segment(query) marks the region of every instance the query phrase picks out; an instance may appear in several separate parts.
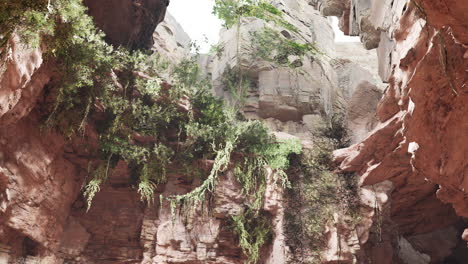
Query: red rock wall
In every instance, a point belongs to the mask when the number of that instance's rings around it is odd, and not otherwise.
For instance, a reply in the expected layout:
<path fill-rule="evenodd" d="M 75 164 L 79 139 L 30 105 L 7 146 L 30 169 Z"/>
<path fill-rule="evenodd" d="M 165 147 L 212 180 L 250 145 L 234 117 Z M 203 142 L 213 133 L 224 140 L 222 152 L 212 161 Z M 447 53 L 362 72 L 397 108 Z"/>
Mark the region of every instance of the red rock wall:
<path fill-rule="evenodd" d="M 360 263 L 400 263 L 400 258 L 420 256 L 411 248 L 399 255 L 398 247 L 417 245 L 433 263 L 438 263 L 454 252 L 460 243 L 452 235 L 459 237 L 464 224 L 460 217 L 468 217 L 468 178 L 467 168 L 468 130 L 467 45 L 466 5 L 463 0 L 454 1 L 418 1 L 410 3 L 392 27 L 395 45 L 391 47 L 389 86 L 377 110 L 378 125 L 366 139 L 350 148 L 336 151 L 335 156 L 342 170 L 356 172 L 361 175 L 361 198 L 363 218 L 354 231 L 338 225 L 328 227 L 329 249 L 325 254 L 330 263 L 352 263 L 352 253 L 357 255 Z M 47 94 L 47 84 L 53 77 L 51 66 L 43 64 L 41 50 L 31 50 L 21 46 L 16 37 L 12 42 L 10 57 L 0 83 L 0 263 L 41 260 L 45 263 L 140 263 L 241 263 L 244 259 L 235 237 L 227 225 L 226 212 L 236 211 L 242 202 L 239 187 L 231 175 L 225 174 L 213 198 L 212 215 L 207 215 L 201 208 L 189 216 L 189 223 L 172 222 L 169 204 L 147 206 L 140 201 L 136 192 L 128 184 L 128 172 L 119 169 L 110 177 L 108 185 L 96 196 L 91 210 L 87 213 L 80 189 L 87 174 L 88 163 L 95 136 L 91 128 L 85 138 L 76 138 L 69 142 L 56 133 L 41 130 L 39 121 L 42 108 L 50 104 Z M 285 249 L 282 227 L 284 214 L 282 191 L 270 184 L 267 190 L 265 208 L 273 217 L 275 240 L 263 250 L 264 263 L 284 263 Z M 186 183 L 177 175 L 172 175 L 169 184 L 157 191 L 166 195 L 186 192 L 197 184 Z M 330 7 L 350 8 L 351 0 Z M 351 15 L 351 9 L 341 13 L 335 10 L 333 14 Z"/>
<path fill-rule="evenodd" d="M 361 142 L 349 148 L 335 151 L 335 158 L 342 170 L 359 173 L 362 186 L 370 186 L 389 180 L 395 185 L 388 204 L 389 208 L 387 219 L 393 223 L 398 234 L 408 236 L 432 232 L 458 223 L 457 239 L 460 239 L 464 224 L 462 218 L 468 216 L 468 115 L 468 94 L 467 79 L 468 59 L 467 42 L 468 15 L 466 1 L 409 1 L 403 9 L 403 13 L 398 22 L 389 33 L 393 36 L 394 46 L 388 52 L 392 55 L 391 73 L 387 90 L 377 109 L 377 116 L 380 122 L 372 133 Z M 433 263 L 440 263 L 441 259 L 436 250 L 428 250 Z"/>
<path fill-rule="evenodd" d="M 48 264 L 61 263 L 65 260 L 69 263 L 140 263 L 143 256 L 143 246 L 140 239 L 145 207 L 135 191 L 127 185 L 110 186 L 97 195 L 93 209 L 87 214 L 81 193 L 82 184 L 88 175 L 89 162 L 93 160 L 92 151 L 96 146 L 96 138 L 92 128 L 87 128 L 87 134 L 70 140 L 57 133 L 43 128 L 43 111 L 53 105 L 51 86 L 54 81 L 54 65 L 50 62 L 45 63 L 41 48 L 31 49 L 22 44 L 18 37 L 14 36 L 10 41 L 6 52 L 7 56 L 0 73 L 0 263 L 35 263 L 41 261 Z M 168 0 L 158 1 L 132 1 L 133 7 L 113 5 L 108 1 L 100 6 L 94 5 L 104 1 L 93 1 L 90 12 L 96 15 L 97 24 L 104 23 L 103 27 L 113 44 L 137 48 L 151 46 L 154 28 L 164 17 Z M 118 34 L 112 34 L 118 24 L 102 20 L 111 17 L 120 19 L 119 12 L 129 14 L 121 22 L 128 23 L 125 28 L 120 28 Z M 123 42 L 119 37 L 127 37 L 135 42 Z"/>
<path fill-rule="evenodd" d="M 152 48 L 154 42 L 152 37 L 157 25 L 164 20 L 166 9 L 169 4 L 169 0 L 134 0 L 130 1 L 124 0 L 85 0 L 84 3 L 88 6 L 90 15 L 94 18 L 96 25 L 106 33 L 106 40 L 110 43 L 116 46 L 122 46 L 134 49 L 139 49 L 143 48 L 148 49 Z"/>

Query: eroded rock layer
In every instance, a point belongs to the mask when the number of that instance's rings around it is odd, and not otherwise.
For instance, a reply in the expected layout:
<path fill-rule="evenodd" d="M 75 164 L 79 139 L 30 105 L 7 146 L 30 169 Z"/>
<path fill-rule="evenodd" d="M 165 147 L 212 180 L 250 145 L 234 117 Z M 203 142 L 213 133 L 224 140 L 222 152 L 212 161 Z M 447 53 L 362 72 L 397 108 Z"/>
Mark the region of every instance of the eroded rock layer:
<path fill-rule="evenodd" d="M 314 43 L 326 57 L 308 57 L 295 61 L 299 67 L 294 71 L 251 56 L 252 33 L 274 25 L 255 18 L 243 18 L 237 32 L 235 27 L 221 32 L 222 54 L 203 57 L 203 65 L 211 76 L 216 93 L 231 102 L 233 98 L 223 89 L 222 76 L 231 69 L 242 69 L 253 82 L 244 112 L 247 117 L 264 120 L 279 138 L 297 138 L 307 150 L 315 148 L 311 138 L 315 129 L 336 112 L 345 112 L 354 145 L 333 153 L 341 170 L 360 174 L 359 202 L 361 217 L 356 225 L 347 225 L 343 215 L 336 214 L 325 230 L 326 246 L 322 253 L 324 263 L 463 263 L 468 257 L 462 238 L 467 240 L 468 196 L 467 149 L 468 135 L 467 44 L 467 6 L 463 0 L 439 1 L 314 0 L 283 0 L 272 2 L 283 12 L 287 21 L 298 28 L 299 32 L 281 31 L 282 36 Z M 40 116 L 53 103 L 49 83 L 55 80 L 53 65 L 44 65 L 41 48 L 29 49 L 16 35 L 10 41 L 9 57 L 0 78 L 0 263 L 92 263 L 199 264 L 244 263 L 246 259 L 230 226 L 228 216 L 239 214 L 245 199 L 239 184 L 230 171 L 222 175 L 207 207 L 195 207 L 183 218 L 174 219 L 169 202 L 143 203 L 132 185 L 127 165 L 120 161 L 88 211 L 81 190 L 88 173 L 97 134 L 90 125 L 83 136 L 67 139 L 58 133 L 42 130 Z M 102 1 L 85 1 L 98 26 L 105 32 L 110 43 L 136 49 L 150 47 L 170 61 L 176 62 L 187 56 L 190 39 L 170 15 L 155 29 L 163 19 L 168 1 Z M 285 192 L 275 182 L 271 171 L 268 176 L 263 206 L 272 223 L 273 237 L 261 250 L 261 264 L 287 264 L 290 252 L 285 233 Z M 201 184 L 197 181 L 187 182 L 182 175 L 170 174 L 166 185 L 158 187 L 157 193 L 166 196 L 186 193 Z M 330 21 L 319 13 L 328 16 L 339 16 L 341 29 L 348 35 L 360 35 L 366 51 L 357 43 L 334 43 Z M 383 94 L 383 82 L 389 83 Z"/>
<path fill-rule="evenodd" d="M 379 123 L 375 129 L 367 138 L 347 149 L 335 151 L 335 157 L 342 170 L 359 172 L 362 186 L 372 186 L 381 182 L 390 181 L 395 185 L 388 203 L 388 224 L 393 223 L 392 230 L 383 231 L 388 237 L 382 241 L 391 241 L 394 232 L 411 238 L 407 241 L 402 238 L 398 241 L 401 249 L 397 255 L 405 263 L 443 263 L 444 257 L 461 264 L 466 257 L 466 252 L 459 256 L 450 256 L 461 236 L 464 224 L 462 219 L 467 217 L 468 202 L 466 165 L 467 161 L 467 97 L 467 50 L 465 33 L 467 28 L 466 22 L 461 22 L 459 10 L 466 10 L 466 5 L 461 0 L 443 4 L 436 1 L 391 1 L 390 9 L 382 8 L 383 2 L 372 1 L 370 18 L 376 28 L 381 30 L 380 44 L 378 48 L 379 60 L 379 71 L 383 80 L 388 81 L 389 85 L 377 109 L 377 116 Z M 452 250 L 436 249 L 428 244 L 437 242 L 439 238 L 432 234 L 451 226 L 455 227 L 455 233 L 444 232 L 444 239 L 451 240 L 447 244 Z M 377 246 L 372 250 L 391 255 L 391 247 Z M 411 237 L 425 236 L 427 243 L 415 242 Z M 371 263 L 382 263 L 374 259 Z"/>

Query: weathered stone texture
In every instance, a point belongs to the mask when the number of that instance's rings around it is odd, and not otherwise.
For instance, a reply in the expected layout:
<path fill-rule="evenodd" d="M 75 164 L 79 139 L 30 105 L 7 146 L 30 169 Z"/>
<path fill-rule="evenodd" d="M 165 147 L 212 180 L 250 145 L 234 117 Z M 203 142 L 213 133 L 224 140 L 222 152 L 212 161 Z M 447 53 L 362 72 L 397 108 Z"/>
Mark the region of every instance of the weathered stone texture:
<path fill-rule="evenodd" d="M 466 47 L 462 45 L 464 36 L 456 19 L 458 10 L 465 8 L 461 3 L 450 2 L 453 19 L 448 19 L 449 12 L 445 9 L 421 2 L 392 1 L 391 10 L 383 10 L 376 7 L 386 3 L 374 1 L 376 5 L 370 19 L 384 29 L 378 50 L 381 77 L 390 83 L 377 109 L 378 124 L 372 133 L 359 143 L 347 149 L 335 151 L 335 157 L 344 171 L 355 171 L 360 173 L 363 186 L 369 186 L 384 181 L 393 181 L 395 188 L 388 203 L 389 209 L 389 218 L 396 224 L 395 229 L 406 237 L 398 240 L 400 244 L 399 258 L 405 263 L 440 263 L 451 254 L 451 258 L 455 259 L 455 245 L 460 242 L 461 230 L 458 226 L 455 230 L 448 227 L 460 222 L 460 216 L 466 217 L 468 209 L 465 166 L 467 134 L 460 131 L 468 131 L 466 115 L 466 80 Z M 442 231 L 445 227 L 454 230 L 453 236 L 445 238 L 436 237 L 442 232 L 448 236 L 449 232 Z M 439 249 L 431 248 L 431 243 L 440 243 Z M 437 19 L 438 15 L 447 19 L 443 22 Z M 410 237 L 424 237 L 424 241 L 416 239 Z M 390 235 L 387 240 L 396 241 Z"/>
<path fill-rule="evenodd" d="M 164 20 L 166 9 L 169 4 L 169 0 L 136 0 L 132 1 L 122 0 L 84 0 L 89 9 L 89 13 L 93 18 L 98 27 L 105 32 L 107 41 L 116 46 L 122 46 L 134 49 L 150 49 L 154 43 L 152 37 L 158 23 Z"/>
<path fill-rule="evenodd" d="M 300 34 L 288 33 L 295 40 L 306 39 L 334 59 L 306 56 L 297 72 L 251 56 L 249 32 L 273 26 L 254 18 L 243 18 L 238 41 L 235 28 L 221 32 L 221 42 L 226 46 L 221 57 L 204 56 L 204 68 L 209 69 L 217 95 L 232 99 L 222 87 L 221 78 L 228 68 L 241 69 L 254 81 L 244 112 L 248 118 L 263 119 L 279 139 L 300 139 L 305 148 L 314 148 L 311 138 L 314 131 L 335 112 L 345 112 L 355 146 L 335 151 L 334 156 L 341 170 L 358 173 L 360 177 L 359 194 L 361 217 L 353 229 L 338 213 L 326 228 L 327 248 L 323 252 L 323 263 L 442 263 L 446 261 L 461 263 L 468 255 L 461 239 L 468 240 L 466 224 L 460 217 L 468 217 L 466 158 L 468 135 L 466 71 L 468 66 L 466 5 L 463 0 L 437 1 L 318 0 L 310 1 L 277 0 L 273 3 L 286 12 L 285 19 L 299 28 Z M 54 132 L 41 131 L 38 119 L 42 109 L 51 103 L 44 95 L 45 85 L 54 77 L 43 62 L 41 49 L 28 49 L 15 37 L 11 40 L 8 60 L 0 81 L 0 263 L 93 264 L 135 263 L 154 264 L 241 264 L 246 260 L 229 225 L 229 216 L 240 214 L 245 197 L 231 171 L 222 175 L 208 207 L 195 204 L 186 214 L 174 219 L 168 201 L 144 204 L 131 186 L 126 164 L 120 163 L 103 189 L 97 194 L 89 212 L 80 191 L 97 137 L 91 126 L 83 138 L 73 138 L 70 143 Z M 99 26 L 106 32 L 111 43 L 132 48 L 149 48 L 153 39 L 156 43 L 153 50 L 175 62 L 186 56 L 189 39 L 171 16 L 154 32 L 154 28 L 164 17 L 166 1 L 146 0 L 137 1 L 101 0 L 86 1 Z M 285 208 L 282 188 L 275 184 L 270 170 L 263 207 L 271 216 L 274 234 L 271 242 L 262 249 L 262 264 L 285 264 L 289 253 L 283 228 Z M 365 51 L 354 44 L 334 44 L 330 22 L 319 13 L 341 17 L 341 26 L 348 35 L 360 35 L 366 49 L 378 47 L 377 51 Z M 179 175 L 170 174 L 168 184 L 159 187 L 156 196 L 186 193 L 199 185 L 199 181 L 188 182 Z M 378 77 L 389 84 L 382 98 L 383 84 Z"/>
<path fill-rule="evenodd" d="M 175 64 L 179 62 L 183 59 L 191 55 L 189 54 L 190 48 L 190 38 L 181 26 L 169 12 L 167 12 L 164 20 L 160 23 L 156 29 L 153 34 L 154 44 L 152 48 L 155 52 L 162 56 L 162 58 L 166 60 L 171 63 Z"/>

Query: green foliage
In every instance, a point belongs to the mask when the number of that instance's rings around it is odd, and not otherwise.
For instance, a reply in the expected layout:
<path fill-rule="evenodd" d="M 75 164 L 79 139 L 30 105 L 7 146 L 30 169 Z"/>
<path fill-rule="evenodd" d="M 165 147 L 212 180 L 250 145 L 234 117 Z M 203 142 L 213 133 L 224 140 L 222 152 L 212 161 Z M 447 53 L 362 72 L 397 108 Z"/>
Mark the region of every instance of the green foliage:
<path fill-rule="evenodd" d="M 87 202 L 87 206 L 88 210 L 90 209 L 92 201 L 97 192 L 101 191 L 100 190 L 101 185 L 105 182 L 109 174 L 109 163 L 108 161 L 107 166 L 102 164 L 95 170 L 92 174 L 91 180 L 88 183 L 84 188 L 84 194 L 86 198 Z M 110 157 L 109 160 L 110 162 Z"/>
<path fill-rule="evenodd" d="M 285 227 L 288 244 L 292 252 L 290 263 L 320 263 L 320 255 L 326 244 L 324 233 L 326 225 L 332 222 L 334 213 L 340 213 L 355 221 L 359 216 L 359 209 L 357 179 L 354 174 L 337 174 L 333 172 L 331 152 L 347 139 L 346 132 L 334 133 L 327 133 L 336 130 L 331 126 L 336 126 L 338 121 L 332 121 L 314 141 L 315 145 L 314 149 L 307 151 L 296 157 L 291 169 L 288 171 L 293 187 L 287 190 L 288 204 L 285 217 L 286 221 Z"/>
<path fill-rule="evenodd" d="M 167 169 L 171 158 L 174 154 L 173 150 L 162 144 L 155 146 L 147 162 L 144 163 L 140 175 L 138 190 L 142 199 L 148 201 L 154 201 L 154 193 L 156 188 L 158 184 L 165 182 Z"/>
<path fill-rule="evenodd" d="M 182 88 L 192 88 L 200 85 L 205 86 L 209 84 L 205 80 L 201 79 L 201 70 L 199 67 L 195 58 L 189 58 L 191 59 L 186 59 L 179 63 L 173 72 L 175 78 L 178 86 L 182 86 Z"/>
<path fill-rule="evenodd" d="M 236 23 L 237 23 L 239 17 L 238 10 L 239 6 L 241 5 L 241 1 L 235 0 L 215 0 L 215 5 L 213 10 L 213 14 L 217 15 L 219 19 L 223 20 L 224 22 L 224 27 L 229 28 Z"/>
<path fill-rule="evenodd" d="M 313 56 L 319 54 L 319 53 L 313 44 L 307 43 L 302 44 L 292 40 L 288 39 L 276 30 L 265 26 L 262 31 L 251 32 L 252 46 L 255 51 L 253 55 L 282 66 L 294 68 L 302 66 L 301 60 L 307 55 Z M 291 61 L 290 56 L 296 57 L 295 60 Z"/>
<path fill-rule="evenodd" d="M 86 9 L 79 0 L 59 0 L 53 2 L 53 14 L 54 19 L 61 22 L 55 24 L 54 34 L 43 36 L 48 44 L 48 57 L 54 60 L 61 77 L 56 103 L 47 123 L 48 127 L 57 126 L 69 135 L 76 133 L 76 128 L 81 128 L 90 111 L 91 106 L 95 99 L 106 92 L 99 87 L 112 83 L 109 71 L 120 63 L 116 58 L 124 51 L 118 52 L 104 42 L 102 33 L 96 30 L 91 18 L 86 15 Z M 69 126 L 58 125 L 54 122 L 62 120 L 71 120 Z"/>
<path fill-rule="evenodd" d="M 246 264 L 251 264 L 258 263 L 260 256 L 260 250 L 263 245 L 270 239 L 271 235 L 271 228 L 270 224 L 268 220 L 268 216 L 259 217 L 256 213 L 250 210 L 248 210 L 243 213 L 239 215 L 233 216 L 231 218 L 234 231 L 239 237 L 239 244 L 242 249 L 244 254 L 248 257 Z"/>
<path fill-rule="evenodd" d="M 256 89 L 257 85 L 257 81 L 252 78 L 246 74 L 239 68 L 232 69 L 228 67 L 224 72 L 222 77 L 222 81 L 223 89 L 229 92 L 233 100 L 232 104 L 236 107 L 240 108 L 244 106 L 248 95 L 249 91 Z"/>
<path fill-rule="evenodd" d="M 47 41 L 47 52 L 45 59 L 51 62 L 59 78 L 50 83 L 51 92 L 56 95 L 55 102 L 49 110 L 45 123 L 48 128 L 56 129 L 71 138 L 79 133 L 85 134 L 89 123 L 98 133 L 99 147 L 93 155 L 98 158 L 83 189 L 89 209 L 93 199 L 119 161 L 126 161 L 134 181 L 133 185 L 144 201 L 153 201 L 156 187 L 167 180 L 167 171 L 176 167 L 194 172 L 199 172 L 193 165 L 198 160 L 213 160 L 213 165 L 208 175 L 203 175 L 201 184 L 189 193 L 165 198 L 170 201 L 173 209 L 180 205 L 188 205 L 205 201 L 207 193 L 215 189 L 219 175 L 235 165 L 234 172 L 246 197 L 245 212 L 240 216 L 233 217 L 233 228 L 239 236 L 240 245 L 252 263 L 259 259 L 259 250 L 270 235 L 268 220 L 261 211 L 269 167 L 273 171 L 277 181 L 285 187 L 291 185 L 285 172 L 289 165 L 289 156 L 302 152 L 298 141 L 279 142 L 270 134 L 268 129 L 259 121 L 246 121 L 238 111 L 232 109 L 211 94 L 211 85 L 202 75 L 195 58 L 190 58 L 171 68 L 159 57 L 112 47 L 104 42 L 102 33 L 96 29 L 80 0 L 57 0 L 49 3 L 38 1 L 20 1 L 16 3 L 2 3 L 2 40 L 7 39 L 15 29 L 33 46 Z M 246 5 L 235 11 L 242 15 L 253 15 L 268 20 L 281 15 L 280 11 L 266 3 L 246 1 Z M 158 76 L 160 72 L 171 70 L 172 85 L 162 82 Z M 231 75 L 230 83 L 236 87 L 239 81 Z"/>
<path fill-rule="evenodd" d="M 264 20 L 268 22 L 274 22 L 276 25 L 281 26 L 292 31 L 297 32 L 297 28 L 292 25 L 282 18 L 283 13 L 278 9 L 266 1 L 264 0 L 215 0 L 215 6 L 214 4 L 213 14 L 217 15 L 219 19 L 223 20 L 225 28 L 230 28 L 234 25 L 238 23 L 241 17 L 256 17 L 260 19 Z"/>
<path fill-rule="evenodd" d="M 270 168 L 278 170 L 283 170 L 289 168 L 289 161 L 288 156 L 291 154 L 300 154 L 302 150 L 301 144 L 299 140 L 295 139 L 287 139 L 289 140 L 280 141 L 279 144 L 267 144 L 259 146 L 260 148 L 259 152 L 264 154 L 266 160 L 268 160 L 268 164 Z"/>
<path fill-rule="evenodd" d="M 220 44 L 216 44 L 211 46 L 209 54 L 214 55 L 219 59 L 221 58 L 224 52 L 225 48 L 223 44 L 221 42 Z"/>
<path fill-rule="evenodd" d="M 17 29 L 21 35 L 31 41 L 30 46 L 37 46 L 39 37 L 42 31 L 50 33 L 50 25 L 47 25 L 47 0 L 5 0 L 0 2 L 0 50 L 5 47 L 12 34 Z"/>
<path fill-rule="evenodd" d="M 275 142 L 263 125 L 257 121 L 242 121 L 238 113 L 225 106 L 222 102 L 211 95 L 209 83 L 201 77 L 201 72 L 196 63 L 196 58 L 191 58 L 183 61 L 171 71 L 175 81 L 172 86 L 165 85 L 155 76 L 159 73 L 153 67 L 160 64 L 160 58 L 153 58 L 139 52 L 131 53 L 122 49 L 117 50 L 106 44 L 103 39 L 103 34 L 96 29 L 80 0 L 59 0 L 53 2 L 49 9 L 39 9 L 35 15 L 24 14 L 33 27 L 39 28 L 38 32 L 45 32 L 40 36 L 49 43 L 47 58 L 54 61 L 61 78 L 55 85 L 57 93 L 56 102 L 47 119 L 47 126 L 57 128 L 70 137 L 80 131 L 84 131 L 90 116 L 98 114 L 104 116 L 94 121 L 99 134 L 99 155 L 104 160 L 111 156 L 115 160 L 123 160 L 132 165 L 132 171 L 138 176 L 138 189 L 143 199 L 152 200 L 155 186 L 165 181 L 167 168 L 176 160 L 187 165 L 198 159 L 214 159 L 214 166 L 202 185 L 190 193 L 170 200 L 203 200 L 206 192 L 214 189 L 218 175 L 228 168 L 232 153 L 238 153 L 242 156 L 257 156 L 255 165 L 257 169 L 270 166 L 279 171 L 285 168 L 288 154 L 293 150 Z M 108 163 L 106 167 L 98 166 L 84 190 L 89 202 L 105 181 L 108 173 L 117 162 Z M 181 110 L 180 104 L 185 100 L 190 104 L 186 110 Z M 269 13 L 276 13 L 270 7 Z M 94 105 L 101 105 L 100 110 Z"/>

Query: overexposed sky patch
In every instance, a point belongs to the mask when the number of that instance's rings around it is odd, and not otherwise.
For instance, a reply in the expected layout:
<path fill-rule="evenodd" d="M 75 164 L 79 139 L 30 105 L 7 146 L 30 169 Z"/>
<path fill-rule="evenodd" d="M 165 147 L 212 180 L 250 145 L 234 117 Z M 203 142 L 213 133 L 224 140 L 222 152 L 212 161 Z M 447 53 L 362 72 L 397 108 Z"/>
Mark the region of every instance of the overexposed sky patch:
<path fill-rule="evenodd" d="M 360 42 L 360 37 L 358 36 L 353 37 L 344 35 L 344 34 L 339 28 L 339 19 L 336 17 L 331 17 L 331 22 L 333 30 L 335 34 L 335 42 Z"/>
<path fill-rule="evenodd" d="M 190 37 L 192 41 L 196 41 L 201 48 L 200 53 L 207 53 L 210 49 L 211 45 L 216 44 L 219 40 L 219 32 L 222 27 L 222 21 L 212 14 L 213 4 L 214 6 L 214 0 L 171 0 L 168 10 L 182 26 L 185 31 Z M 331 21 L 335 36 L 335 42 L 358 42 L 360 41 L 359 37 L 355 37 L 345 36 L 338 26 L 338 17 L 331 17 Z"/>
<path fill-rule="evenodd" d="M 207 53 L 212 45 L 217 43 L 219 40 L 219 32 L 222 26 L 222 22 L 214 15 L 212 13 L 214 2 L 213 0 L 171 0 L 168 10 L 175 18 L 180 23 L 182 27 L 192 40 L 192 41 L 196 41 L 201 48 L 200 53 Z"/>

